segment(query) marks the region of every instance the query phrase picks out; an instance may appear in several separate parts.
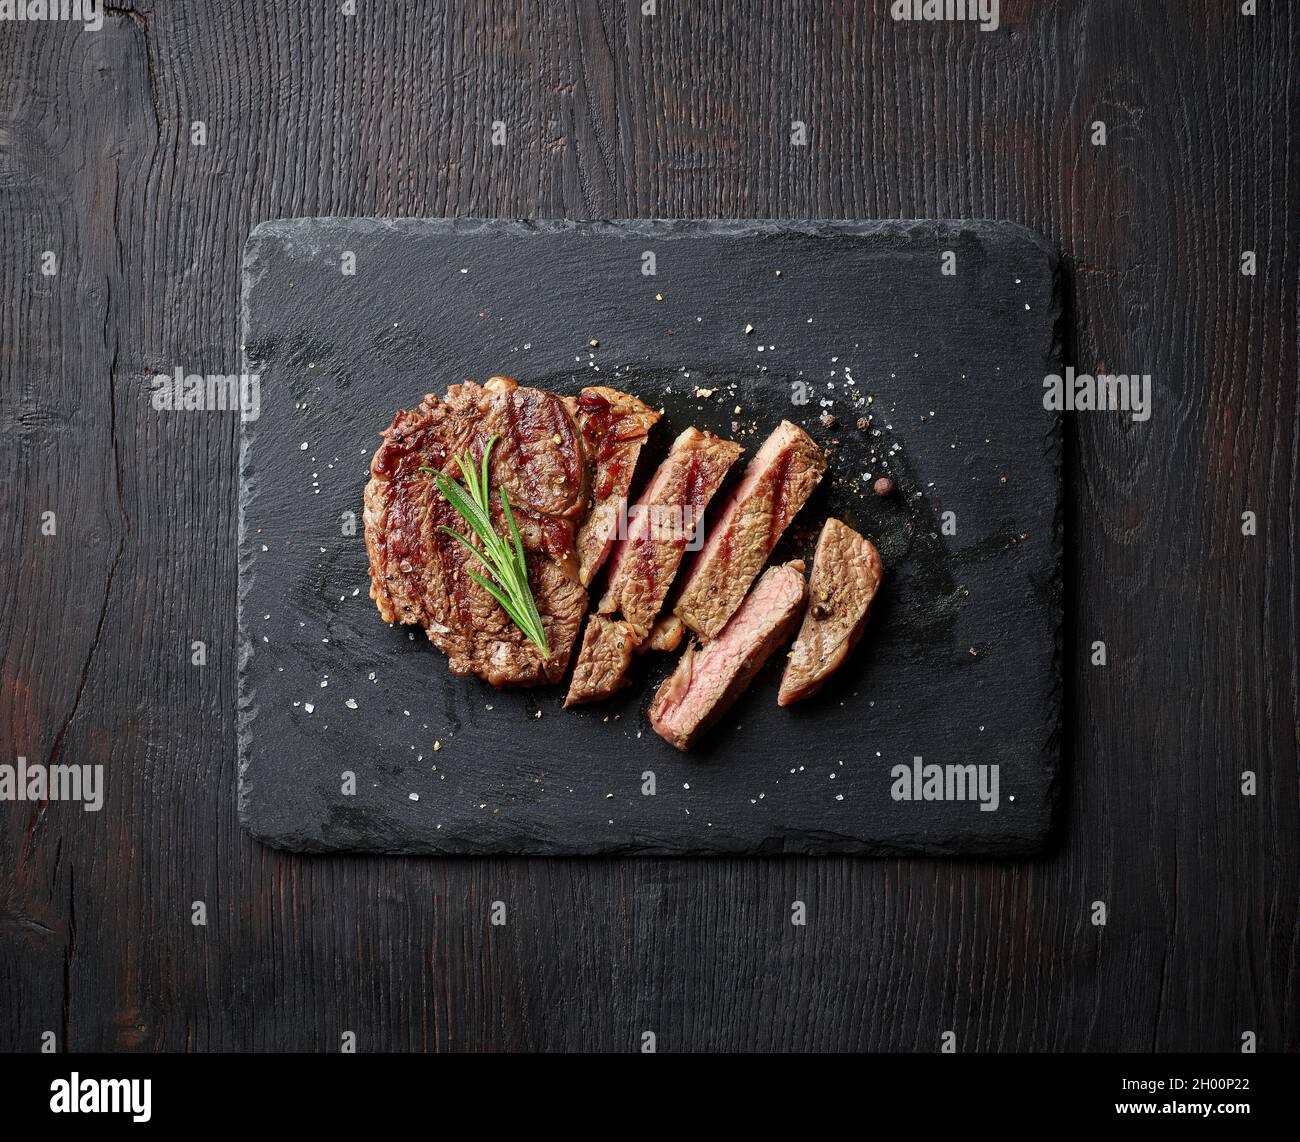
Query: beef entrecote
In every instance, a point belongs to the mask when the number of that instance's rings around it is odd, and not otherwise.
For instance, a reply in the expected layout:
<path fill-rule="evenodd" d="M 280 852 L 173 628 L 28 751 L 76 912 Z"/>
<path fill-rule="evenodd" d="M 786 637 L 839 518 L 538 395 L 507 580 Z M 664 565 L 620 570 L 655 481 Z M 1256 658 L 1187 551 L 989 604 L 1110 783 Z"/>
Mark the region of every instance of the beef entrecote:
<path fill-rule="evenodd" d="M 649 715 L 656 732 L 684 751 L 721 718 L 762 665 L 798 626 L 807 592 L 801 560 L 759 571 L 826 471 L 826 455 L 799 426 L 784 420 L 761 445 L 721 510 L 704 516 L 744 448 L 693 426 L 681 431 L 630 511 L 626 506 L 639 456 L 661 414 L 630 394 L 595 385 L 567 398 L 498 375 L 483 383 L 468 380 L 396 414 L 373 457 L 363 498 L 372 598 L 386 622 L 420 626 L 448 659 L 452 674 L 478 676 L 496 687 L 558 684 L 566 674 L 584 619 L 586 626 L 565 706 L 603 700 L 623 688 L 633 655 L 643 650 L 674 651 L 692 631 L 695 637 L 653 700 Z M 813 694 L 860 640 L 883 573 L 876 547 L 837 519 L 830 519 L 819 536 L 812 575 L 812 604 L 788 661 L 778 700 L 784 706 Z M 670 612 L 664 610 L 685 555 L 703 541 Z M 605 565 L 605 587 L 594 613 L 588 616 L 588 586 Z"/>
<path fill-rule="evenodd" d="M 816 547 L 810 583 L 808 609 L 789 656 L 778 696 L 778 705 L 786 706 L 813 694 L 842 663 L 861 638 L 884 571 L 875 545 L 836 518 L 829 518 L 823 528 Z"/>
<path fill-rule="evenodd" d="M 690 427 L 677 437 L 637 503 L 628 513 L 627 532 L 616 545 L 610 561 L 610 576 L 597 610 L 607 617 L 618 617 L 633 630 L 633 649 L 648 641 L 669 650 L 681 642 L 681 634 L 669 623 L 655 638 L 656 622 L 686 549 L 698 531 L 705 509 L 743 449 L 740 445 Z M 620 687 L 628 663 L 602 653 L 603 646 L 598 643 L 580 649 L 575 675 L 584 679 L 580 692 L 613 692 Z M 587 701 L 572 692 L 573 701 Z"/>
<path fill-rule="evenodd" d="M 619 616 L 634 631 L 634 647 L 649 639 L 685 551 L 695 535 L 706 508 L 733 463 L 743 451 L 742 446 L 691 427 L 679 434 L 633 510 L 629 511 L 625 538 L 618 542 L 610 559 L 607 587 L 597 609 L 602 616 Z M 583 645 L 574 675 L 584 679 L 580 692 L 613 692 L 620 687 L 627 663 L 603 653 L 603 644 Z M 673 627 L 667 627 L 659 644 L 673 647 Z M 587 701 L 572 692 L 575 701 Z"/>
<path fill-rule="evenodd" d="M 625 675 L 636 644 L 636 636 L 630 624 L 593 613 L 589 618 L 568 693 L 564 703 L 566 708 L 607 698 L 626 685 Z"/>
<path fill-rule="evenodd" d="M 638 458 L 649 432 L 661 416 L 636 397 L 607 387 L 588 387 L 569 403 L 581 433 L 590 476 L 591 507 L 578 532 L 576 542 L 579 581 L 586 588 L 604 563 L 616 538 L 620 519 L 625 518 L 627 496 Z"/>
<path fill-rule="evenodd" d="M 453 674 L 475 674 L 496 686 L 556 683 L 562 678 L 587 606 L 586 592 L 578 580 L 573 533 L 588 505 L 587 466 L 578 425 L 563 398 L 496 376 L 482 385 L 472 382 L 451 386 L 444 397 L 429 393 L 417 409 L 398 412 L 374 456 L 364 499 L 364 519 L 373 599 L 385 621 L 423 626 L 432 642 L 448 656 Z M 521 533 L 529 580 L 551 652 L 548 659 L 532 645 L 491 595 L 467 575 L 467 570 L 483 570 L 457 540 L 438 529 L 441 524 L 464 533 L 466 524 L 433 485 L 432 469 L 460 478 L 454 458 L 468 454 L 479 460 L 493 435 L 499 437 L 489 459 L 495 527 L 503 534 L 498 489 L 506 491 Z"/>
<path fill-rule="evenodd" d="M 717 636 L 740 605 L 751 583 L 763 566 L 781 536 L 820 481 L 828 463 L 823 452 L 802 428 L 783 420 L 754 455 L 739 485 L 709 529 L 702 549 L 693 564 L 673 611 L 689 628 L 706 641 Z"/>
<path fill-rule="evenodd" d="M 604 615 L 618 614 L 633 626 L 640 638 L 646 637 L 659 614 L 686 549 L 700 525 L 706 507 L 721 484 L 728 470 L 744 450 L 740 445 L 692 427 L 680 433 L 629 516 L 626 536 L 617 546 L 611 558 L 608 585 L 597 609 Z"/>
<path fill-rule="evenodd" d="M 681 751 L 691 748 L 703 733 L 716 724 L 775 650 L 789 638 L 798 622 L 806 596 L 803 561 L 794 561 L 768 569 L 717 637 L 701 647 L 691 644 L 671 676 L 660 687 L 648 713 L 654 730 Z"/>

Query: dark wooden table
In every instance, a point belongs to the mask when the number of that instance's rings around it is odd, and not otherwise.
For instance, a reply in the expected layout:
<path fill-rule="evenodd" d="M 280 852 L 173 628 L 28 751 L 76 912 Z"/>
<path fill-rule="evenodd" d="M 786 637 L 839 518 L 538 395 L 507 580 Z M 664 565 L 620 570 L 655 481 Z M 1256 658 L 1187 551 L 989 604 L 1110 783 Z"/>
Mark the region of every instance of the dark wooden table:
<path fill-rule="evenodd" d="M 5 518 L 1 759 L 105 765 L 105 806 L 0 804 L 0 1048 L 90 1050 L 335 1050 L 350 1029 L 362 1050 L 635 1049 L 651 1029 L 661 1050 L 935 1050 L 950 1029 L 960 1050 L 1238 1050 L 1247 1031 L 1266 1052 L 1300 1047 L 1297 909 L 1297 251 L 1300 174 L 1296 95 L 1300 8 L 1271 0 L 1247 17 L 1236 1 L 1002 3 L 1001 28 L 892 22 L 888 4 L 697 3 L 509 4 L 324 3 L 119 3 L 96 33 L 52 23 L 0 27 L 0 417 Z M 1017 219 L 1061 244 L 1067 275 L 1066 357 L 1082 369 L 1153 374 L 1154 415 L 1077 414 L 1069 420 L 1066 808 L 1055 848 L 1039 860 L 422 860 L 298 857 L 263 849 L 240 833 L 235 811 L 236 416 L 154 411 L 148 379 L 160 371 L 237 372 L 241 243 L 259 220 L 294 215 L 617 217 L 980 217 Z M 807 926 L 790 924 L 794 900 L 807 903 Z M 506 902 L 508 924 L 490 924 L 493 901 Z"/>

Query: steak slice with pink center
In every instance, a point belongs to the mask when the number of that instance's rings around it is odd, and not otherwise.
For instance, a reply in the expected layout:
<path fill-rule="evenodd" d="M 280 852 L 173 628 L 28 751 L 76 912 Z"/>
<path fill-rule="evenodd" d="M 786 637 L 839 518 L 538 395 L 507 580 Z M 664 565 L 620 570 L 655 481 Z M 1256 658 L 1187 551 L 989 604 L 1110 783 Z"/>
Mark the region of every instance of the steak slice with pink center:
<path fill-rule="evenodd" d="M 798 623 L 806 597 L 803 561 L 795 561 L 768 569 L 716 639 L 700 647 L 690 646 L 672 675 L 660 686 L 648 715 L 655 732 L 680 750 L 690 749 L 730 708 L 771 654 L 790 637 Z"/>
<path fill-rule="evenodd" d="M 625 538 L 618 543 L 611 558 L 607 588 L 597 610 L 604 616 L 620 616 L 633 632 L 633 649 L 649 638 L 689 542 L 693 538 L 707 506 L 743 447 L 692 427 L 679 434 L 633 510 L 629 511 Z M 628 663 L 605 653 L 601 640 L 589 644 L 584 640 L 575 669 L 574 684 L 583 679 L 579 689 L 571 689 L 569 705 L 592 699 L 580 696 L 586 693 L 611 694 L 621 687 Z"/>
<path fill-rule="evenodd" d="M 811 696 L 844 661 L 861 638 L 884 572 L 876 546 L 835 517 L 825 523 L 816 547 L 809 591 L 809 606 L 788 659 L 778 697 L 778 705 L 785 706 Z"/>
<path fill-rule="evenodd" d="M 608 585 L 598 608 L 602 614 L 618 614 L 637 631 L 639 641 L 647 636 L 664 603 L 689 542 L 694 538 L 707 506 L 721 484 L 728 470 L 744 449 L 739 445 L 691 427 L 679 435 L 633 510 L 629 514 L 626 538 L 617 546 L 611 560 Z"/>
<path fill-rule="evenodd" d="M 716 637 L 739 607 L 753 581 L 780 538 L 822 478 L 827 465 L 825 454 L 804 430 L 788 421 L 782 421 L 753 457 L 742 480 L 716 521 L 710 525 L 705 543 L 691 570 L 673 611 L 693 631 L 706 641 Z"/>
<path fill-rule="evenodd" d="M 630 624 L 593 613 L 589 618 L 570 687 L 564 702 L 565 708 L 605 699 L 627 684 L 625 677 L 636 643 L 635 633 Z"/>

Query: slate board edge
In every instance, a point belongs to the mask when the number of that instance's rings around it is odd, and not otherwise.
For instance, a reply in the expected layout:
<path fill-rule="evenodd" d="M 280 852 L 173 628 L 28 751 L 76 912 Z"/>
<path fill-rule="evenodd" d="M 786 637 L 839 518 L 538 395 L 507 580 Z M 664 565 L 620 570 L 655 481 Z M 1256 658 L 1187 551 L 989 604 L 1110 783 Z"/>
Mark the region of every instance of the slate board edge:
<path fill-rule="evenodd" d="M 1043 252 L 1059 275 L 1059 257 L 1055 246 L 1040 233 L 1010 220 L 966 219 L 905 219 L 901 220 L 767 219 L 723 220 L 667 219 L 623 220 L 571 220 L 456 218 L 364 218 L 341 216 L 314 216 L 262 221 L 251 230 L 244 246 L 241 299 L 241 328 L 246 328 L 248 294 L 255 279 L 258 245 L 265 240 L 310 239 L 315 228 L 324 231 L 346 226 L 364 233 L 408 233 L 430 236 L 445 234 L 468 236 L 479 234 L 514 235 L 574 233 L 602 237 L 638 236 L 650 239 L 671 239 L 697 237 L 749 237 L 775 235 L 802 237 L 857 237 L 894 233 L 903 241 L 950 232 L 1015 234 Z"/>
<path fill-rule="evenodd" d="M 1065 739 L 1065 708 L 1066 688 L 1064 675 L 1065 633 L 1064 588 L 1066 516 L 1063 415 L 1057 414 L 1042 443 L 1053 469 L 1057 494 L 1051 541 L 1054 565 L 1052 569 L 1050 610 L 1053 616 L 1053 645 L 1051 675 L 1054 699 L 1051 703 L 1051 718 L 1047 726 L 1047 742 L 1043 753 L 1048 760 L 1049 782 L 1043 808 L 1043 820 L 1039 837 L 1035 838 L 1034 852 L 1043 852 L 1052 840 L 1061 816 L 1062 756 Z M 1050 317 L 1051 341 L 1044 360 L 1044 373 L 1064 368 L 1064 296 L 1061 261 L 1054 247 L 1039 235 L 1020 226 L 1044 244 L 1049 257 L 1052 285 Z"/>
<path fill-rule="evenodd" d="M 893 233 L 905 242 L 948 232 L 1013 233 L 1037 249 L 1048 259 L 1052 284 L 1050 319 L 1051 340 L 1042 357 L 1045 371 L 1061 366 L 1063 345 L 1061 264 L 1055 245 L 1034 230 L 1009 220 L 939 219 L 853 221 L 841 220 L 540 220 L 314 217 L 265 220 L 251 230 L 243 251 L 240 319 L 242 368 L 250 367 L 245 349 L 250 325 L 249 298 L 258 280 L 261 243 L 304 237 L 310 245 L 312 230 L 347 226 L 374 233 L 532 234 L 564 233 L 655 238 L 788 236 L 801 237 L 856 237 Z M 976 837 L 981 854 L 970 853 L 971 836 L 965 833 L 920 836 L 915 844 L 864 840 L 828 832 L 823 838 L 802 831 L 798 839 L 773 837 L 757 845 L 741 840 L 732 847 L 715 839 L 708 848 L 658 846 L 655 842 L 584 846 L 518 845 L 508 852 L 515 856 L 723 856 L 732 855 L 989 856 L 1030 856 L 1045 850 L 1059 819 L 1064 720 L 1064 566 L 1063 423 L 1058 414 L 1042 441 L 1055 473 L 1057 494 L 1052 542 L 1054 563 L 1050 586 L 1054 626 L 1051 713 L 1043 753 L 1049 782 L 1037 825 L 1001 839 L 983 833 Z M 252 813 L 249 769 L 252 725 L 257 715 L 255 697 L 246 691 L 246 666 L 253 652 L 243 608 L 251 582 L 252 555 L 245 541 L 245 510 L 255 497 L 248 479 L 250 450 L 256 422 L 241 422 L 238 506 L 238 617 L 239 645 L 237 673 L 238 817 L 249 836 L 270 847 L 293 852 L 344 852 L 434 856 L 503 855 L 503 849 L 490 843 L 479 850 L 458 843 L 455 848 L 440 847 L 434 840 L 418 845 L 352 845 L 342 848 L 286 833 L 267 834 L 259 829 Z"/>

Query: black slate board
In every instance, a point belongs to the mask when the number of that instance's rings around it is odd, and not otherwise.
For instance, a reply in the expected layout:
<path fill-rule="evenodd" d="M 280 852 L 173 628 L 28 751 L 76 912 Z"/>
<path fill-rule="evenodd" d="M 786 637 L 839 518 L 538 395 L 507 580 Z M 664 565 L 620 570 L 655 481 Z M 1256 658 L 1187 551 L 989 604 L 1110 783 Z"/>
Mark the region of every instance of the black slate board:
<path fill-rule="evenodd" d="M 243 301 L 245 370 L 259 374 L 261 414 L 242 428 L 240 521 L 240 817 L 253 836 L 284 849 L 430 853 L 1020 853 L 1040 848 L 1051 825 L 1060 755 L 1060 418 L 1042 408 L 1042 380 L 1058 361 L 1056 257 L 1043 239 L 1013 224 L 968 221 L 845 223 L 727 222 L 514 223 L 467 221 L 297 219 L 261 224 L 247 241 Z M 626 388 L 667 410 L 656 447 L 689 422 L 736 437 L 752 451 L 780 418 L 794 419 L 832 449 L 832 471 L 775 557 L 808 551 L 818 521 L 837 513 L 876 540 L 888 574 L 862 648 L 816 699 L 786 711 L 774 704 L 781 663 L 771 662 L 705 749 L 682 756 L 652 733 L 643 711 L 676 656 L 646 655 L 621 699 L 572 713 L 561 709 L 562 690 L 501 692 L 453 675 L 421 633 L 383 625 L 370 599 L 360 509 L 369 458 L 393 412 L 457 381 L 500 373 L 567 393 L 594 382 Z M 998 764 L 1001 804 L 989 813 L 972 801 L 894 801 L 891 768 L 917 757 L 936 764 Z M 898 496 L 879 500 L 864 475 L 895 477 Z M 944 512 L 956 513 L 957 535 L 940 534 Z M 943 251 L 956 253 L 956 275 L 941 274 Z M 658 459 L 648 447 L 640 478 Z"/>

